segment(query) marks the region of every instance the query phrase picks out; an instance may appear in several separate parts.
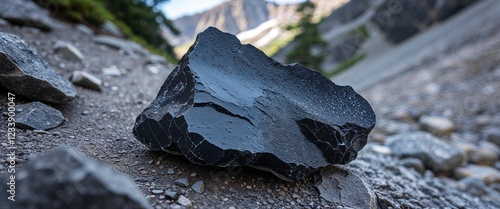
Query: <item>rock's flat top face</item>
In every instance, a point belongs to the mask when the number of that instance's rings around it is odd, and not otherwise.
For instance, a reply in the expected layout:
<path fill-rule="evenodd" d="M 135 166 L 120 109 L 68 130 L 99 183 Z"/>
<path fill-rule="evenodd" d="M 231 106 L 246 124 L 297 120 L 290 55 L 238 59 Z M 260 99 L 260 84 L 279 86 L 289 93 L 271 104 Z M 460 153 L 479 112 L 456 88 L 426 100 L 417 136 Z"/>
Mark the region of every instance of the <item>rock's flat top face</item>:
<path fill-rule="evenodd" d="M 358 151 L 366 144 L 366 137 L 375 124 L 375 115 L 369 104 L 350 87 L 340 87 L 318 73 L 299 65 L 285 66 L 276 62 L 251 45 L 242 45 L 235 36 L 222 32 L 215 28 L 210 28 L 199 34 L 197 40 L 165 82 L 155 100 L 137 119 L 134 129 L 135 136 L 150 148 L 182 153 L 193 162 L 218 166 L 247 165 L 269 171 L 286 180 L 295 180 L 303 178 L 318 168 L 331 164 L 343 164 L 354 160 Z"/>
<path fill-rule="evenodd" d="M 52 128 L 59 126 L 64 120 L 62 113 L 56 109 L 55 109 L 40 102 L 33 102 L 25 104 L 19 105 L 18 104 L 17 108 L 20 112 L 16 114 L 15 118 L 16 120 L 16 124 L 20 127 L 28 129 L 46 130 Z"/>
<path fill-rule="evenodd" d="M 72 100 L 76 96 L 76 91 L 70 82 L 52 69 L 42 58 L 35 49 L 29 46 L 21 39 L 14 35 L 0 32 L 0 81 L 5 87 L 18 94 L 32 99 L 54 103 L 66 103 Z"/>
<path fill-rule="evenodd" d="M 313 185 L 318 189 L 321 197 L 328 201 L 351 208 L 366 208 L 377 209 L 377 199 L 376 195 L 360 177 L 353 173 L 340 167 L 335 167 L 323 168 L 320 173 L 321 179 Z"/>

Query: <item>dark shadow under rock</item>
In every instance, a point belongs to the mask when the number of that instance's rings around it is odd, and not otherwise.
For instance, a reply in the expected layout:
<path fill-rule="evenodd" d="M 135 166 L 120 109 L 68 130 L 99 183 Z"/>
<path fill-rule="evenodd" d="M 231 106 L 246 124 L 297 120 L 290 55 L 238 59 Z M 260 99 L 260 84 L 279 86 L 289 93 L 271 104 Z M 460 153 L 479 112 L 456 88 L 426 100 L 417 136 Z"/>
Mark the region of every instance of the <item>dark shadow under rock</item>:
<path fill-rule="evenodd" d="M 283 65 L 268 57 L 254 46 L 241 44 L 235 36 L 222 32 L 215 28 L 209 28 L 198 35 L 196 41 L 164 83 L 154 101 L 138 116 L 133 132 L 136 138 L 150 148 L 184 155 L 194 163 L 223 167 L 232 166 L 250 166 L 270 172 L 285 180 L 296 180 L 304 178 L 321 167 L 333 164 L 345 164 L 355 159 L 359 150 L 366 144 L 367 136 L 375 125 L 375 116 L 370 104 L 350 87 L 338 86 L 318 73 L 297 64 L 291 65 Z"/>

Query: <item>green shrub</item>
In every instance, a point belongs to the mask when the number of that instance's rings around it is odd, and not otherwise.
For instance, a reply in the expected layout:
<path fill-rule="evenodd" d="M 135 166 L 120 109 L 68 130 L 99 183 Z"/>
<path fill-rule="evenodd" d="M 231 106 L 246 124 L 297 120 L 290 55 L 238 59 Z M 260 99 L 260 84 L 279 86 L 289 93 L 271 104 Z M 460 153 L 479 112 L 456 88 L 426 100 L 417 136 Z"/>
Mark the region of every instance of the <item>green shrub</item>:
<path fill-rule="evenodd" d="M 164 16 L 157 8 L 158 5 L 169 0 L 33 0 L 38 4 L 46 8 L 55 16 L 76 23 L 81 23 L 87 25 L 95 30 L 107 20 L 112 22 L 119 27 L 126 37 L 142 45 L 152 52 L 164 56 L 170 61 L 176 63 L 177 59 L 174 54 L 173 48 L 164 38 L 161 33 L 161 27 L 168 27 L 173 33 L 178 34 L 179 32 L 173 25 L 173 23 Z"/>
<path fill-rule="evenodd" d="M 324 55 L 312 55 L 310 51 L 314 48 L 320 48 L 320 49 L 326 45 L 326 43 L 320 36 L 315 23 L 312 21 L 315 4 L 310 1 L 306 1 L 298 7 L 297 11 L 301 16 L 301 18 L 297 24 L 288 27 L 289 30 L 300 30 L 299 34 L 295 38 L 296 41 L 298 41 L 298 45 L 287 55 L 286 60 L 287 63 L 296 62 L 303 65 L 308 67 L 319 71 L 322 63 L 325 57 Z"/>
<path fill-rule="evenodd" d="M 353 56 L 349 59 L 346 60 L 339 64 L 340 65 L 333 70 L 327 73 L 324 73 L 324 76 L 327 77 L 331 77 L 339 74 L 345 71 L 360 61 L 365 57 L 365 54 L 361 54 Z"/>

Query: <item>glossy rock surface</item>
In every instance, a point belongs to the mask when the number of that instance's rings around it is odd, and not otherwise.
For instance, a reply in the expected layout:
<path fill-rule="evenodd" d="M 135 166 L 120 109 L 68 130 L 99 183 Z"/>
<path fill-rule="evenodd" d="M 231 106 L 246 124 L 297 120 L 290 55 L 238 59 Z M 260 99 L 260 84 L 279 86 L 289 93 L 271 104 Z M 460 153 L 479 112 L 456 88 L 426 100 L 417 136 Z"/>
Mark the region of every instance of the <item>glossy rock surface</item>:
<path fill-rule="evenodd" d="M 364 147 L 368 135 L 375 123 L 375 115 L 370 105 L 350 87 L 338 86 L 318 73 L 299 65 L 283 65 L 273 60 L 251 45 L 242 45 L 235 36 L 222 32 L 215 28 L 209 28 L 198 35 L 196 42 L 184 56 L 162 86 L 155 100 L 138 116 L 133 132 L 137 139 L 150 148 L 184 155 L 194 163 L 224 167 L 229 166 L 249 166 L 271 172 L 285 180 L 296 180 L 304 178 L 321 167 L 333 164 L 345 164 L 355 159 L 358 151 Z"/>

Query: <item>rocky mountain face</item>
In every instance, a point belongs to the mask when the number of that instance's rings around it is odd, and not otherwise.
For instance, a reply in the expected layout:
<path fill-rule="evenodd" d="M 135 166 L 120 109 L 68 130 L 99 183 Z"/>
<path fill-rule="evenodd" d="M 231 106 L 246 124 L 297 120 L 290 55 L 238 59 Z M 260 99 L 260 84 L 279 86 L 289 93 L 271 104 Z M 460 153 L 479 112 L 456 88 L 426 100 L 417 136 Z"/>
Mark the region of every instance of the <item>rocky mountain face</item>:
<path fill-rule="evenodd" d="M 317 69 L 329 72 L 333 71 L 347 61 L 354 59 L 360 59 L 364 56 L 363 50 L 365 43 L 374 37 L 382 35 L 386 41 L 394 45 L 402 42 L 414 35 L 424 31 L 441 22 L 467 6 L 478 0 L 433 1 L 435 0 L 416 1 L 406 0 L 399 1 L 383 0 L 357 0 L 349 2 L 333 12 L 318 24 L 318 30 L 323 40 L 329 43 L 320 49 L 315 50 L 325 55 L 325 60 L 322 65 L 322 69 Z M 293 40 L 289 45 L 282 48 L 274 57 L 276 60 L 283 62 L 288 54 L 291 52 L 296 44 Z"/>
<path fill-rule="evenodd" d="M 220 5 L 208 11 L 189 16 L 181 17 L 173 22 L 183 34 L 175 36 L 166 31 L 165 34 L 171 44 L 178 46 L 194 39 L 196 35 L 210 26 L 214 26 L 223 31 L 233 34 L 238 34 L 242 32 L 257 28 L 259 25 L 263 25 L 263 29 L 256 33 L 247 33 L 247 35 L 252 34 L 248 39 L 253 39 L 257 41 L 256 36 L 266 36 L 262 31 L 270 32 L 264 29 L 276 28 L 287 25 L 299 18 L 296 12 L 298 4 L 278 4 L 261 0 L 231 0 Z M 315 11 L 315 15 L 319 20 L 319 17 L 327 15 L 333 10 L 349 0 L 312 0 L 316 4 L 318 9 Z"/>

